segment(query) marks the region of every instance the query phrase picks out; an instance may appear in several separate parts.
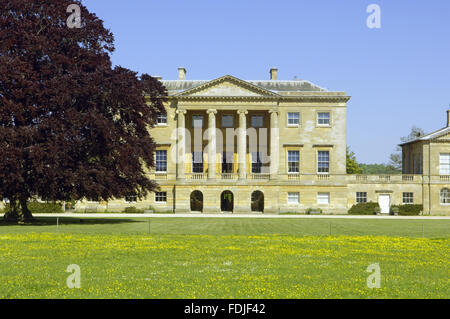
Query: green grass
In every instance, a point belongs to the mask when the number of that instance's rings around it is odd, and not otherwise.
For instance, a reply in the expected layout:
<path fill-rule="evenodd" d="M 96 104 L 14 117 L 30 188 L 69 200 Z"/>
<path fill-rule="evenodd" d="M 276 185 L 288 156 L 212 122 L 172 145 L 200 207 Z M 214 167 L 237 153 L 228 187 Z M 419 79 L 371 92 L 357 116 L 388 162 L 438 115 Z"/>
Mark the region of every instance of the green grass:
<path fill-rule="evenodd" d="M 56 227 L 57 219 L 53 218 L 38 218 L 38 225 L 7 225 L 0 223 L 0 234 L 5 233 L 53 232 L 68 233 L 132 235 L 147 234 L 150 222 L 150 233 L 157 235 L 244 235 L 283 234 L 297 236 L 320 236 L 331 235 L 368 236 L 423 237 L 431 238 L 442 237 L 450 237 L 450 220 L 429 220 L 369 219 L 337 219 L 317 218 L 313 219 L 237 218 L 103 218 L 88 217 L 84 218 L 59 218 L 59 228 Z"/>
<path fill-rule="evenodd" d="M 450 298 L 448 273 L 450 258 L 450 220 L 419 220 L 293 219 L 151 218 L 149 234 L 149 219 L 59 218 L 61 225 L 56 229 L 56 218 L 41 218 L 38 225 L 26 226 L 0 224 L 0 298 Z M 368 265 L 379 262 L 381 273 L 381 289 L 369 289 L 366 284 Z M 81 267 L 81 289 L 68 289 L 66 267 L 75 263 Z M 421 238 L 423 226 L 425 238 Z"/>

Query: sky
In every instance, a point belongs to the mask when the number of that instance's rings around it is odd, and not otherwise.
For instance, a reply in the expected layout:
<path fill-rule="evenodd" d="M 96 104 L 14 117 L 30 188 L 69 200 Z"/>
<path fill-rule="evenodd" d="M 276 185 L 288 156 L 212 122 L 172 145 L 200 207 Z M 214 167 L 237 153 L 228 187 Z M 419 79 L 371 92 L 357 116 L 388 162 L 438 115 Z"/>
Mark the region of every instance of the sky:
<path fill-rule="evenodd" d="M 112 62 L 140 73 L 147 73 L 168 80 L 178 78 L 177 67 L 187 68 L 187 80 L 211 80 L 227 74 L 246 80 L 269 79 L 269 68 L 278 67 L 278 80 L 305 79 L 332 91 L 345 91 L 351 98 L 347 107 L 347 144 L 356 154 L 359 163 L 386 163 L 402 137 L 408 135 L 413 125 L 430 132 L 446 126 L 446 111 L 450 106 L 450 0 L 415 1 L 411 0 L 279 0 L 275 1 L 257 0 L 137 0 L 123 1 L 101 0 L 84 0 L 82 4 L 104 21 L 104 25 L 114 33 L 116 50 L 112 56 Z M 370 4 L 377 4 L 380 9 L 381 28 L 368 28 L 366 20 L 373 12 L 366 12 Z"/>

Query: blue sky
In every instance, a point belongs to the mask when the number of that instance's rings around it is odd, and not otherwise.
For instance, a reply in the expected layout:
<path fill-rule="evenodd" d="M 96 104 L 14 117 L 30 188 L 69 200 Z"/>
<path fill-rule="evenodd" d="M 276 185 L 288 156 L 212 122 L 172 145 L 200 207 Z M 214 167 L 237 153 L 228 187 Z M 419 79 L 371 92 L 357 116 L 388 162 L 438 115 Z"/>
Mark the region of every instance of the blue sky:
<path fill-rule="evenodd" d="M 212 79 L 228 74 L 247 80 L 268 79 L 270 67 L 278 67 L 278 79 L 291 80 L 295 77 L 305 79 L 333 91 L 345 91 L 353 97 L 348 104 L 347 129 L 347 143 L 356 154 L 359 162 L 378 163 L 386 162 L 402 136 L 408 135 L 413 124 L 429 132 L 447 125 L 445 111 L 450 106 L 450 0 L 415 1 L 407 0 L 339 0 L 280 0 L 276 1 L 230 0 L 158 0 L 132 0 L 128 1 L 84 0 L 83 2 L 91 12 L 95 12 L 115 36 L 116 51 L 112 57 L 113 63 L 143 73 L 161 76 L 165 79 L 177 79 L 177 67 L 186 66 L 188 79 Z M 366 24 L 368 4 L 379 4 L 381 11 L 381 29 L 369 29 Z"/>

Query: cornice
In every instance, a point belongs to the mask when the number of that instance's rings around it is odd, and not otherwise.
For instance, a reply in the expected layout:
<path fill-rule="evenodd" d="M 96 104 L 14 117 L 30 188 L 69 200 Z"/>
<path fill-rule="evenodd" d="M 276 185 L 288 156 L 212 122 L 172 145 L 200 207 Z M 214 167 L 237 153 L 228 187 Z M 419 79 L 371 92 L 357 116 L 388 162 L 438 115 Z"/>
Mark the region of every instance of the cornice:
<path fill-rule="evenodd" d="M 313 144 L 313 146 L 311 147 L 316 148 L 320 148 L 322 147 L 331 148 L 335 146 L 332 144 Z"/>
<path fill-rule="evenodd" d="M 351 96 L 329 96 L 331 95 L 323 96 L 318 95 L 316 96 L 306 95 L 308 96 L 276 96 L 272 97 L 268 96 L 169 96 L 168 99 L 179 101 L 263 101 L 284 102 L 288 101 L 293 102 L 322 102 L 326 101 L 333 102 L 339 102 L 344 103 L 350 100 Z"/>
<path fill-rule="evenodd" d="M 443 139 L 433 138 L 435 139 L 431 139 L 427 141 L 425 141 L 429 143 L 440 144 L 446 144 L 450 143 L 450 139 Z M 424 143 L 426 144 L 428 143 Z"/>

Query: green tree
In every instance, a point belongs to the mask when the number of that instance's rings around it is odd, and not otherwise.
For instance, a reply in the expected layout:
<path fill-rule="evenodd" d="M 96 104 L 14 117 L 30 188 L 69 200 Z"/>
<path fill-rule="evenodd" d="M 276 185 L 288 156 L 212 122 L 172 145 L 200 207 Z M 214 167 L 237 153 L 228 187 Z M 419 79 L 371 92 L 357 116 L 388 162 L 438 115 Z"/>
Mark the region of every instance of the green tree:
<path fill-rule="evenodd" d="M 356 155 L 349 149 L 351 148 L 347 147 L 346 154 L 346 166 L 347 174 L 360 174 L 362 173 L 362 169 L 360 168 L 358 162 L 357 164 Z"/>
<path fill-rule="evenodd" d="M 383 164 L 366 164 L 360 163 L 359 165 L 362 170 L 362 174 L 396 174 L 401 173 L 401 172 L 391 165 Z"/>

